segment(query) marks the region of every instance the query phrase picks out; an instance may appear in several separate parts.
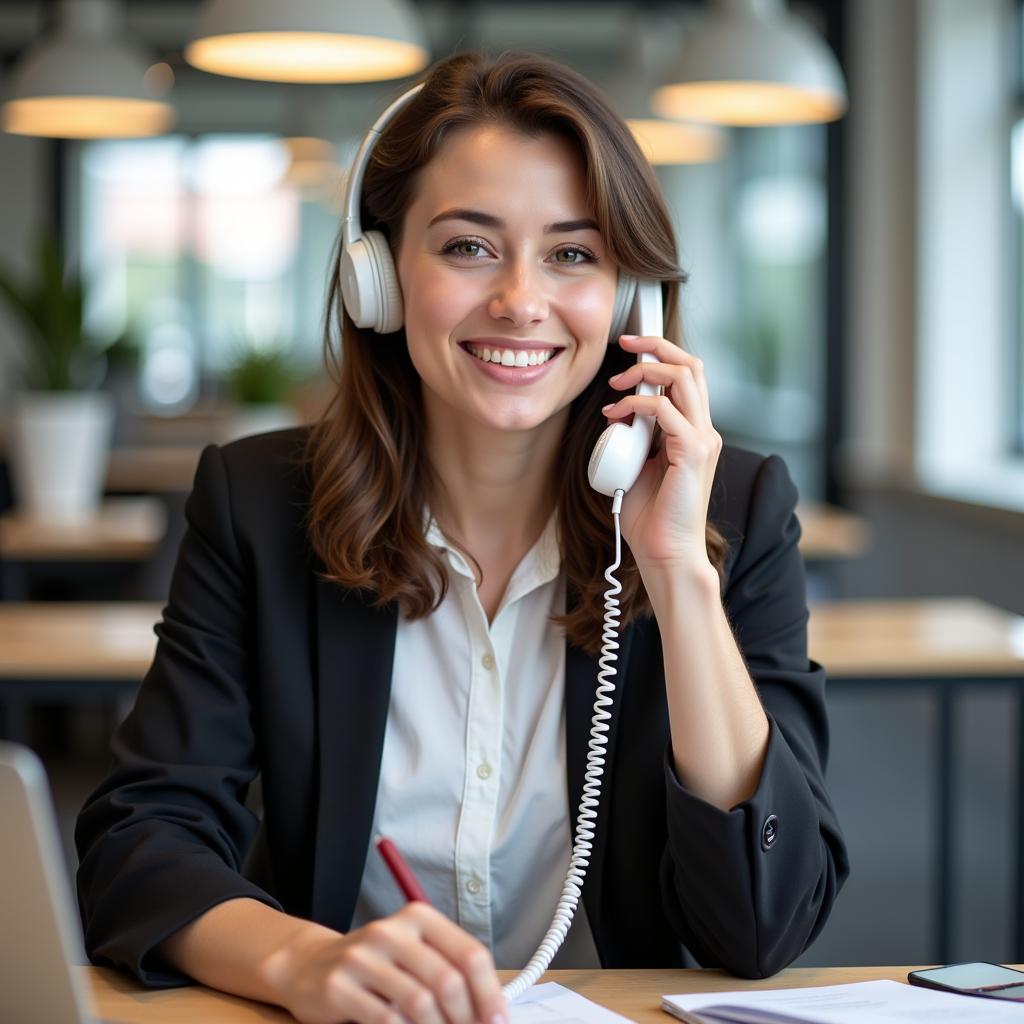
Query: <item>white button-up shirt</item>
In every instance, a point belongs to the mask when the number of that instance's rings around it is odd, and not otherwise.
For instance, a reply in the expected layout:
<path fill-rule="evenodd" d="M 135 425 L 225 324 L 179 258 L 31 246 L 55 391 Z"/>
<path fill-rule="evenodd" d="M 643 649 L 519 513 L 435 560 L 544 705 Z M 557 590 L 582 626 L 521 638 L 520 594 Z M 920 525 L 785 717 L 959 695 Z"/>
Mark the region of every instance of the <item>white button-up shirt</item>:
<path fill-rule="evenodd" d="M 540 538 L 515 569 L 492 624 L 480 602 L 473 570 L 426 513 L 426 540 L 444 551 L 451 567 L 449 592 L 433 615 L 414 621 L 399 617 L 390 698 L 372 835 L 382 834 L 395 841 L 434 906 L 491 949 L 498 968 L 523 968 L 547 932 L 563 886 L 572 844 L 567 792 L 564 700 L 565 642 L 563 630 L 547 621 L 549 613 L 565 611 L 565 580 L 553 514 Z M 352 927 L 400 910 L 405 900 L 371 841 Z M 600 967 L 581 899 L 571 931 L 552 966 Z"/>

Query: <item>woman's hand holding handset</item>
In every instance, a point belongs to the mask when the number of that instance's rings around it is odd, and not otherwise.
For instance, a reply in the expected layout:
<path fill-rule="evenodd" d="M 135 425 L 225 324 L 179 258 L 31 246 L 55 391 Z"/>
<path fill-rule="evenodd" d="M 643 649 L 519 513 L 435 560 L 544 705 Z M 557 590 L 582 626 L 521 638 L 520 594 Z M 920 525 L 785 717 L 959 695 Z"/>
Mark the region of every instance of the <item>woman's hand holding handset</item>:
<path fill-rule="evenodd" d="M 633 354 L 650 353 L 656 361 L 638 361 L 609 380 L 613 389 L 631 392 L 642 382 L 664 388 L 660 396 L 628 394 L 601 410 L 612 423 L 634 414 L 654 416 L 661 433 L 655 440 L 654 454 L 622 502 L 621 531 L 646 581 L 648 572 L 708 565 L 705 535 L 710 496 L 723 441 L 711 420 L 708 389 L 703 361 L 661 336 L 621 335 L 619 345 Z"/>
<path fill-rule="evenodd" d="M 412 902 L 396 913 L 345 934 L 282 913 L 254 900 L 240 899 L 219 904 L 166 941 L 161 952 L 172 964 L 206 985 L 283 1006 L 304 1024 L 337 1024 L 343 1020 L 369 1024 L 500 1024 L 507 1020 L 506 1001 L 488 949 L 430 905 Z"/>

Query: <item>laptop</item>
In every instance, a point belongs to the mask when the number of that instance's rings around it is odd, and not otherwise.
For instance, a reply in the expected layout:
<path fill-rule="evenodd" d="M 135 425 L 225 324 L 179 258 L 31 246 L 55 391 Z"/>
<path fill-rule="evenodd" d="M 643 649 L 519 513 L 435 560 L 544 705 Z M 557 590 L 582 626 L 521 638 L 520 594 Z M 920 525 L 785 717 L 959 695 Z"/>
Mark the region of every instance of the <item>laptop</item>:
<path fill-rule="evenodd" d="M 0 900 L 0 1019 L 21 1024 L 97 1024 L 85 986 L 70 965 L 87 963 L 78 915 L 70 890 L 45 770 L 37 756 L 29 748 L 11 743 L 0 743 Z"/>

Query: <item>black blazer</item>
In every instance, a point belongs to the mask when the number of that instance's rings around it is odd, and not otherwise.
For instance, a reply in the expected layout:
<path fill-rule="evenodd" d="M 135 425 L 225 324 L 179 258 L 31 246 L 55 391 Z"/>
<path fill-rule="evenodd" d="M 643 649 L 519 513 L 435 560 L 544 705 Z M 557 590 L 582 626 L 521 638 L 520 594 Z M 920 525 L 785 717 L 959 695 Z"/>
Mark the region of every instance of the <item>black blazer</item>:
<path fill-rule="evenodd" d="M 368 849 L 389 698 L 398 609 L 374 610 L 357 593 L 321 581 L 302 526 L 309 491 L 300 458 L 306 432 L 292 429 L 204 450 L 186 511 L 188 521 L 162 622 L 156 626 L 159 647 L 132 710 L 112 739 L 113 767 L 108 779 L 89 797 L 77 823 L 78 889 L 88 952 L 94 963 L 124 967 L 150 986 L 169 986 L 188 981 L 154 953 L 154 945 L 213 906 L 232 897 L 249 897 L 344 932 L 349 928 Z M 823 668 L 807 659 L 805 583 L 795 508 L 797 492 L 781 460 L 726 446 L 719 457 L 709 514 L 731 544 L 722 599 L 772 725 L 760 786 L 751 800 L 725 813 L 682 788 L 671 766 L 662 651 L 656 619 L 642 618 L 623 631 L 606 770 L 592 859 L 583 898 L 603 966 L 625 968 L 682 966 L 684 944 L 700 962 L 754 978 L 774 973 L 791 962 L 821 930 L 848 869 L 845 848 L 822 778 L 827 742 Z M 565 683 L 569 807 L 579 804 L 597 671 L 597 660 L 567 643 Z M 263 820 L 245 807 L 247 789 L 261 775 Z M 768 817 L 775 816 L 773 842 L 765 832 Z"/>

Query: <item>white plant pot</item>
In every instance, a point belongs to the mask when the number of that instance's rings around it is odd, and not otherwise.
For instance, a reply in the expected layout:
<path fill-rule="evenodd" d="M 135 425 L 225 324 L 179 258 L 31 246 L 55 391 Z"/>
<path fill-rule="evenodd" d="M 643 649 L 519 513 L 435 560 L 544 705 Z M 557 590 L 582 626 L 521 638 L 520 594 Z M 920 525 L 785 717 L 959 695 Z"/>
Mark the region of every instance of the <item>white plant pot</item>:
<path fill-rule="evenodd" d="M 95 514 L 102 496 L 113 429 L 114 407 L 111 396 L 103 392 L 88 391 L 52 392 L 23 392 L 15 401 L 10 434 L 10 457 L 15 506 L 18 513 L 36 519 L 57 522 L 78 522 Z"/>

